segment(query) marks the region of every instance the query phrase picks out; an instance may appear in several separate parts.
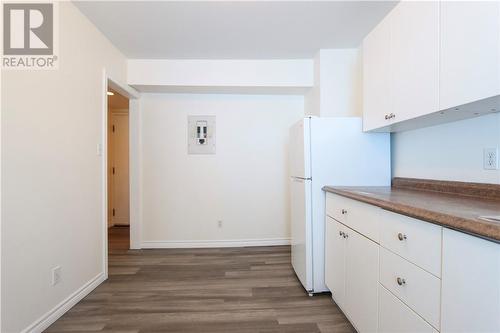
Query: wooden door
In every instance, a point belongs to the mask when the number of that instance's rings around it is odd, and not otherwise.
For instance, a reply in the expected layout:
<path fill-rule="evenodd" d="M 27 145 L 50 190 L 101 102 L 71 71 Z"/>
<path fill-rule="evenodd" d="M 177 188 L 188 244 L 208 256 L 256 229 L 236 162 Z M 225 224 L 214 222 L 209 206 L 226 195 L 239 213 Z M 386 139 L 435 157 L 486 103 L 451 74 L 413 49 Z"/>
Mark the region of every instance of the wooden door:
<path fill-rule="evenodd" d="M 111 225 L 129 225 L 129 134 L 129 120 L 128 113 L 122 112 L 118 113 L 111 113 L 110 120 L 110 128 L 111 126 L 109 141 L 110 139 L 109 152 L 109 175 L 110 179 L 109 186 L 109 213 L 111 220 Z"/>

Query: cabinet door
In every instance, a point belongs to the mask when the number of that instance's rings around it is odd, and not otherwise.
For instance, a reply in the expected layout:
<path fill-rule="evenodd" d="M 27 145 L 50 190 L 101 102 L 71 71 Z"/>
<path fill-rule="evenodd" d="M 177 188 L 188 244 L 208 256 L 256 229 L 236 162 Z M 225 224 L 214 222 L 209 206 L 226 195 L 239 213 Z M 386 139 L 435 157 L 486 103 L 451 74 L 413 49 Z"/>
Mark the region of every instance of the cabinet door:
<path fill-rule="evenodd" d="M 347 232 L 348 235 L 346 245 L 346 284 L 345 303 L 346 312 L 357 331 L 361 333 L 368 332 L 376 332 L 378 325 L 378 288 L 379 266 L 379 245 L 365 237 L 349 229 Z"/>
<path fill-rule="evenodd" d="M 443 233 L 443 253 L 441 323 L 441 332 L 500 332 L 500 244 L 495 243 L 444 228 Z"/>
<path fill-rule="evenodd" d="M 439 83 L 439 1 L 404 1 L 399 3 L 393 12 L 392 23 L 391 51 L 392 71 L 393 111 L 395 115 L 394 123 L 437 111 L 439 107 L 438 102 L 439 93 L 438 89 Z"/>
<path fill-rule="evenodd" d="M 392 100 L 390 76 L 391 68 L 390 43 L 391 43 L 391 13 L 364 39 L 362 50 L 363 54 L 363 129 L 366 131 L 385 126 L 391 122 L 384 117 L 392 112 Z"/>
<path fill-rule="evenodd" d="M 500 94 L 500 8 L 500 2 L 494 1 L 442 1 L 441 6 L 441 35 L 440 86 L 440 109 L 446 109 Z"/>
<path fill-rule="evenodd" d="M 407 306 L 386 289 L 382 286 L 379 287 L 380 298 L 379 302 L 380 308 L 378 332 L 382 333 L 436 333 L 437 331 Z"/>
<path fill-rule="evenodd" d="M 345 283 L 345 240 L 343 236 L 344 227 L 340 223 L 329 217 L 327 217 L 326 224 L 325 253 L 325 283 L 330 290 L 333 298 L 338 305 L 342 307 L 344 303 Z"/>

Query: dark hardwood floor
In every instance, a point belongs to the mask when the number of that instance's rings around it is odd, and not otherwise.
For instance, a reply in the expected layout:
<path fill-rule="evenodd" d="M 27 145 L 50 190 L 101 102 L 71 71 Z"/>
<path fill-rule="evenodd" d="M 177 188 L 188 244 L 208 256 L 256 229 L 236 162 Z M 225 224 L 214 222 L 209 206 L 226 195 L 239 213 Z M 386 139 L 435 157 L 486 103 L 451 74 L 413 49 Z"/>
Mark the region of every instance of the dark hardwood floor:
<path fill-rule="evenodd" d="M 45 332 L 120 332 L 124 333 L 153 332 L 194 332 L 198 333 L 235 332 L 242 333 L 301 332 L 355 332 L 333 301 L 328 294 L 310 297 L 304 292 L 290 265 L 290 246 L 212 249 L 132 250 L 128 250 L 128 228 L 111 228 L 109 235 L 109 278 L 49 328 Z"/>

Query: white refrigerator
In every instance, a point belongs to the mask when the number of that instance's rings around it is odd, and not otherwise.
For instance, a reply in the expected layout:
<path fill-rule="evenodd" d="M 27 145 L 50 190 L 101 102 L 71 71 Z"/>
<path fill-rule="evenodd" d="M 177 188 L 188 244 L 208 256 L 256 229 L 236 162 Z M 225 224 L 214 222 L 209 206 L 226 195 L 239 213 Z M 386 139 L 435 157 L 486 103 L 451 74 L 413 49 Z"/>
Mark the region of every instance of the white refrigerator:
<path fill-rule="evenodd" d="M 362 133 L 362 119 L 354 117 L 330 118 L 308 117 L 301 120 L 290 128 L 290 147 L 291 231 L 291 250 L 292 264 L 297 276 L 306 290 L 311 294 L 328 291 L 324 281 L 325 217 L 325 194 L 321 187 L 326 185 L 341 186 L 389 186 L 391 181 L 390 158 L 390 137 L 388 133 Z"/>

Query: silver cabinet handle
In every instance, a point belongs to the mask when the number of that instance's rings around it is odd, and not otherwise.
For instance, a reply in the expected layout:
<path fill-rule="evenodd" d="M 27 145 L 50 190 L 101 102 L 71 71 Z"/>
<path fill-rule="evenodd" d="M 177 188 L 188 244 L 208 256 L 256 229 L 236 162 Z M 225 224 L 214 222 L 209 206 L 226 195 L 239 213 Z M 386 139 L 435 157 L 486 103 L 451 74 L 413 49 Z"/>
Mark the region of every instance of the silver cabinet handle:
<path fill-rule="evenodd" d="M 343 231 L 339 231 L 339 236 L 343 237 L 344 239 L 348 238 L 348 234 L 344 233 Z"/>
<path fill-rule="evenodd" d="M 387 113 L 385 116 L 385 120 L 388 120 L 389 119 L 389 115 Z"/>
<path fill-rule="evenodd" d="M 406 282 L 404 278 L 399 277 L 398 276 L 396 280 L 398 285 L 401 286 L 406 284 Z"/>
<path fill-rule="evenodd" d="M 397 236 L 400 241 L 403 241 L 407 239 L 407 236 L 404 234 L 400 233 L 399 232 Z"/>
<path fill-rule="evenodd" d="M 343 209 L 341 210 L 341 214 L 345 215 L 346 213 L 347 215 L 347 210 Z"/>

